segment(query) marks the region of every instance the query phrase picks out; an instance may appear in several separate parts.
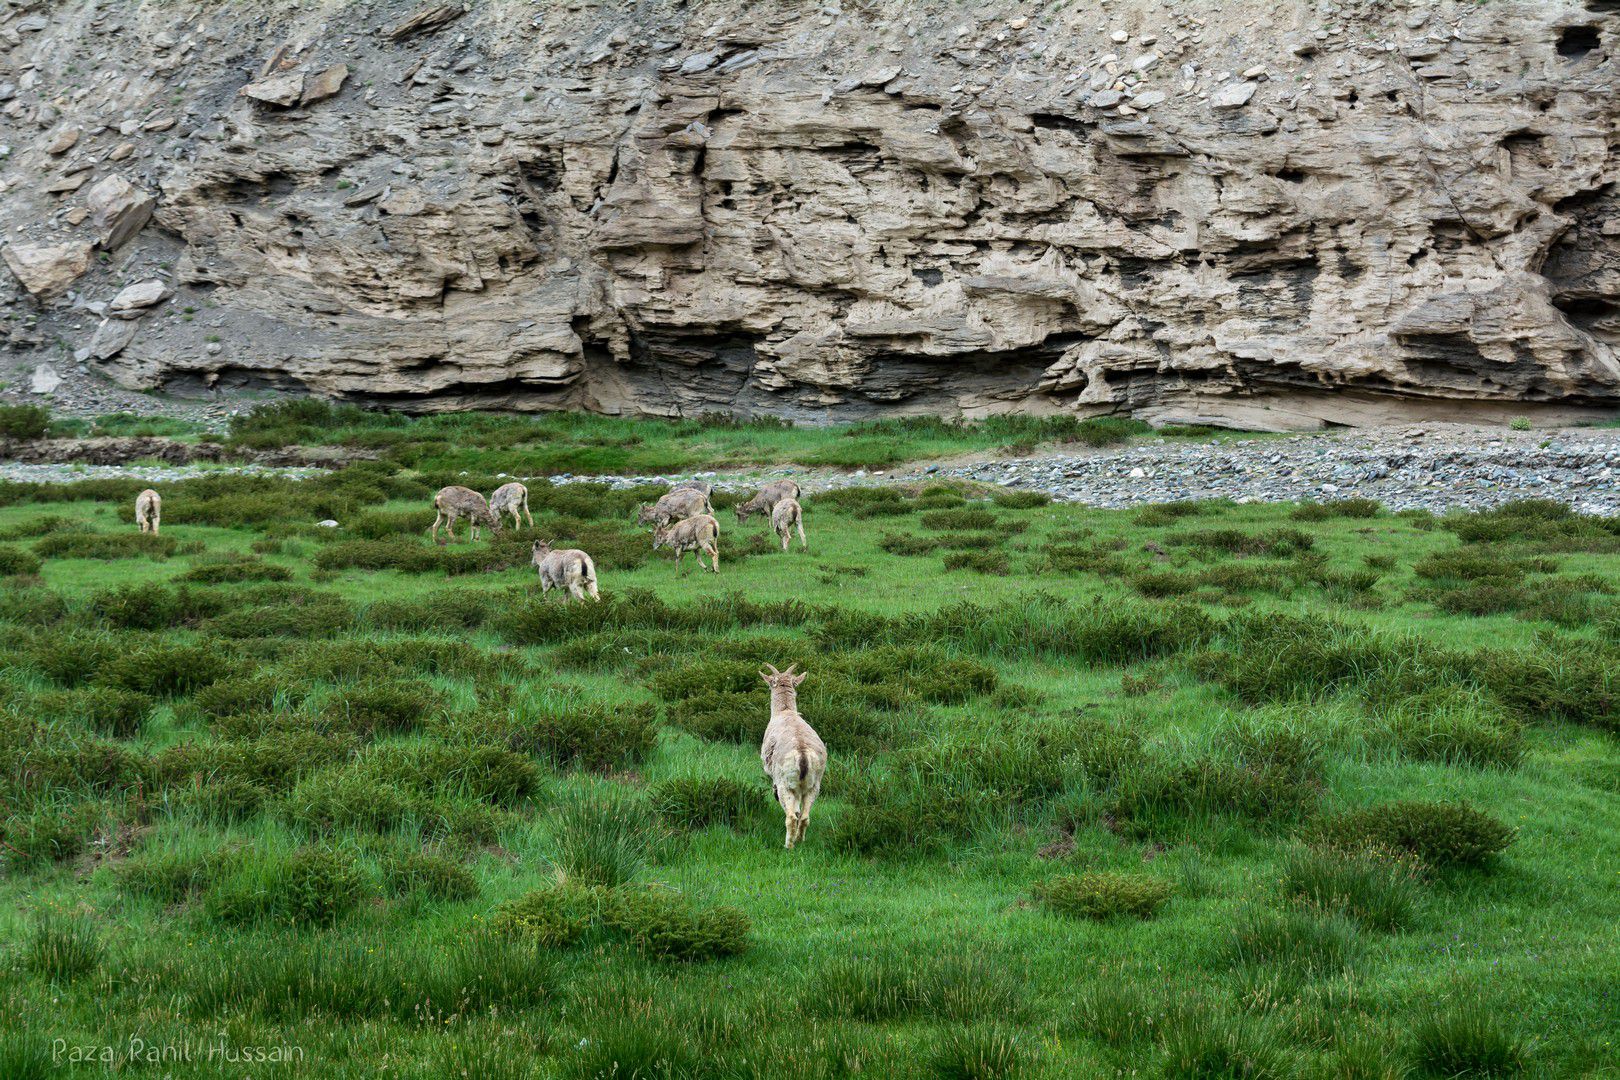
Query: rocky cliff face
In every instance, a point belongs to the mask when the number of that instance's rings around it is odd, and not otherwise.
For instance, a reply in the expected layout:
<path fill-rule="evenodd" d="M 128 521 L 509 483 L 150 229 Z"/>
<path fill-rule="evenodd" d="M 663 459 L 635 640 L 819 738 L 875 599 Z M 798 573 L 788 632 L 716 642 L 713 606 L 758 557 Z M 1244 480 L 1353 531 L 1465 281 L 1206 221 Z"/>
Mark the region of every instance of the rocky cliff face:
<path fill-rule="evenodd" d="M 1620 0 L 1489 2 L 1075 0 L 1064 5 L 884 0 L 472 4 L 262 0 L 203 3 L 0 0 L 4 347 L 15 364 L 88 365 L 130 388 L 282 387 L 409 408 L 577 408 L 669 414 L 715 411 L 835 419 L 894 412 L 1111 411 L 1281 429 L 1406 417 L 1613 409 L 1620 394 L 1620 104 L 1616 98 Z"/>

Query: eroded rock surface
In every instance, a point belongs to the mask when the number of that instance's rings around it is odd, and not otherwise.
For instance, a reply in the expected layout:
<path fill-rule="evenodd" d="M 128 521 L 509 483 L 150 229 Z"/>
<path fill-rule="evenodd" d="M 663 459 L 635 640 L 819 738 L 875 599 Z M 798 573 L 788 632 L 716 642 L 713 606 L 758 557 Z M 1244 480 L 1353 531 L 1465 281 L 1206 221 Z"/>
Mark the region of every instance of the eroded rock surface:
<path fill-rule="evenodd" d="M 1620 393 L 1620 103 L 1614 94 L 1620 5 L 1611 0 L 1340 2 L 1038 4 L 926 2 L 568 4 L 340 2 L 130 5 L 101 0 L 0 0 L 0 198 L 6 207 L 5 259 L 27 288 L 0 273 L 0 343 L 20 367 L 63 342 L 128 388 L 288 388 L 427 411 L 477 406 L 837 419 L 892 412 L 1103 411 L 1271 428 L 1612 410 Z M 130 336 L 98 319 L 126 283 L 161 280 L 176 296 Z M 80 269 L 82 245 L 121 248 Z"/>

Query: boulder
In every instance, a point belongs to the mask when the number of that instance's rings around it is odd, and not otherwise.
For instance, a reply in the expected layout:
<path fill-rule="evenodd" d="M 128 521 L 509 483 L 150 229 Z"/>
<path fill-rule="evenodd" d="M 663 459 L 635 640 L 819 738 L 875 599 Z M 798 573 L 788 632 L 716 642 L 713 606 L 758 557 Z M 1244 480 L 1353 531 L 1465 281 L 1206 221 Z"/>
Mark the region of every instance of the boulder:
<path fill-rule="evenodd" d="M 136 322 L 117 319 L 106 319 L 98 328 L 89 347 L 89 352 L 92 357 L 101 360 L 111 359 L 123 350 L 133 339 L 137 331 Z"/>
<path fill-rule="evenodd" d="M 303 94 L 304 84 L 303 73 L 295 70 L 277 74 L 252 82 L 241 88 L 239 94 L 261 103 L 283 107 L 289 107 L 298 104 Z"/>
<path fill-rule="evenodd" d="M 146 310 L 172 295 L 172 291 L 165 282 L 157 279 L 149 279 L 129 286 L 120 291 L 110 304 L 107 311 L 121 318 L 137 318 Z"/>
<path fill-rule="evenodd" d="M 63 291 L 89 269 L 93 245 L 83 240 L 54 245 L 13 243 L 0 250 L 0 254 L 12 272 L 30 294 L 42 298 L 55 295 Z"/>
<path fill-rule="evenodd" d="M 302 104 L 309 104 L 330 98 L 339 92 L 349 73 L 347 66 L 343 64 L 335 64 L 309 78 L 305 83 L 300 102 Z"/>
<path fill-rule="evenodd" d="M 141 230 L 150 219 L 156 204 L 154 197 L 116 173 L 104 178 L 91 188 L 87 196 L 87 204 L 92 216 L 92 223 L 99 233 L 99 244 L 108 250 L 115 250 Z"/>

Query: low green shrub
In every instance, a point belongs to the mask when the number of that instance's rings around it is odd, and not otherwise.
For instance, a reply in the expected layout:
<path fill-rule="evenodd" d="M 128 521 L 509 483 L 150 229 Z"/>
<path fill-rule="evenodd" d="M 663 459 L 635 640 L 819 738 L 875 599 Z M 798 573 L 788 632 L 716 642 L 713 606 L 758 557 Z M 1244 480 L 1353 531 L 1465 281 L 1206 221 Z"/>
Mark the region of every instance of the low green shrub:
<path fill-rule="evenodd" d="M 598 924 L 609 901 L 609 891 L 598 886 L 576 885 L 556 885 L 532 891 L 498 906 L 490 921 L 492 930 L 506 936 L 527 941 L 546 948 L 561 948 L 577 943 Z"/>
<path fill-rule="evenodd" d="M 944 557 L 944 567 L 948 570 L 966 569 L 977 573 L 1006 576 L 1010 571 L 1009 561 L 1005 555 L 992 551 L 970 551 L 952 552 Z"/>
<path fill-rule="evenodd" d="M 1012 490 L 1004 490 L 992 494 L 991 499 L 999 508 L 1015 510 L 1036 508 L 1048 505 L 1052 502 L 1051 496 L 1043 492 Z"/>
<path fill-rule="evenodd" d="M 415 730 L 444 709 L 444 695 L 425 682 L 401 680 L 378 680 L 365 682 L 342 688 L 325 702 L 322 714 L 333 724 L 365 736 Z"/>
<path fill-rule="evenodd" d="M 666 824 L 675 829 L 700 829 L 715 825 L 734 826 L 756 812 L 760 804 L 760 792 L 728 778 L 720 777 L 678 777 L 661 783 L 652 789 L 651 801 Z"/>
<path fill-rule="evenodd" d="M 9 867 L 22 871 L 74 858 L 84 851 L 96 830 L 106 817 L 105 809 L 98 803 L 79 803 L 68 805 L 46 805 L 0 819 L 0 859 Z"/>
<path fill-rule="evenodd" d="M 0 576 L 25 576 L 38 574 L 41 567 L 39 558 L 28 551 L 13 546 L 2 546 L 0 550 Z"/>
<path fill-rule="evenodd" d="M 461 902 L 475 899 L 480 892 L 476 877 L 460 862 L 443 854 L 424 850 L 391 853 L 383 862 L 384 879 L 391 894 L 403 897 L 424 897 L 434 900 Z"/>
<path fill-rule="evenodd" d="M 1376 707 L 1369 726 L 1375 741 L 1386 742 L 1407 759 L 1486 768 L 1516 768 L 1525 752 L 1523 728 L 1484 692 L 1462 687 L 1440 687 Z"/>
<path fill-rule="evenodd" d="M 152 698 L 144 694 L 110 687 L 89 687 L 42 694 L 35 702 L 41 716 L 79 722 L 101 734 L 117 738 L 126 738 L 135 734 L 150 713 L 154 703 Z"/>
<path fill-rule="evenodd" d="M 216 584 L 237 583 L 253 581 L 289 581 L 292 576 L 291 571 L 284 566 L 268 563 L 258 559 L 234 559 L 197 565 L 180 576 L 178 580 L 197 583 Z"/>
<path fill-rule="evenodd" d="M 1101 921 L 1119 918 L 1149 919 L 1154 916 L 1174 890 L 1169 882 L 1152 876 L 1125 872 L 1092 871 L 1079 874 L 1060 875 L 1040 883 L 1035 887 L 1035 897 L 1051 910 L 1065 916 Z"/>
<path fill-rule="evenodd" d="M 636 886 L 615 889 L 604 911 L 604 921 L 609 928 L 622 934 L 641 951 L 654 959 L 685 962 L 709 961 L 746 952 L 749 947 L 750 922 L 744 912 L 728 906 L 698 907 L 681 894 L 659 886 Z"/>
<path fill-rule="evenodd" d="M 102 684 L 158 697 L 185 696 L 235 671 L 235 663 L 219 646 L 195 645 L 178 645 L 159 642 L 134 648 L 113 657 L 103 665 L 97 677 Z"/>
<path fill-rule="evenodd" d="M 1463 803 L 1399 801 L 1349 811 L 1318 821 L 1307 835 L 1316 843 L 1348 851 L 1387 852 L 1410 856 L 1426 866 L 1437 869 L 1484 867 L 1513 841 L 1514 830 L 1494 818 Z"/>
<path fill-rule="evenodd" d="M 194 706 L 206 716 L 216 719 L 274 709 L 278 703 L 294 704 L 302 695 L 295 686 L 289 686 L 288 681 L 276 675 L 260 674 L 223 678 L 197 690 L 192 699 Z"/>
<path fill-rule="evenodd" d="M 411 797 L 395 785 L 361 771 L 335 770 L 319 772 L 299 782 L 277 806 L 277 815 L 289 824 L 299 827 L 312 834 L 329 836 L 349 832 L 381 832 L 393 829 L 415 808 Z"/>
<path fill-rule="evenodd" d="M 1511 710 L 1528 719 L 1548 719 L 1583 724 L 1613 732 L 1620 732 L 1620 664 L 1613 649 L 1582 644 L 1571 647 L 1550 646 L 1517 650 L 1488 650 L 1475 657 L 1483 683 Z"/>
<path fill-rule="evenodd" d="M 924 513 L 919 520 L 925 528 L 944 531 L 988 530 L 997 528 L 998 520 L 995 514 L 988 510 L 980 508 L 958 508 Z M 1004 530 L 1008 523 L 1002 523 Z"/>
<path fill-rule="evenodd" d="M 364 622 L 378 629 L 410 632 L 451 631 L 476 629 L 485 623 L 498 599 L 490 594 L 459 590 L 450 590 L 413 600 L 383 600 L 372 603 L 364 610 Z"/>
<path fill-rule="evenodd" d="M 269 920 L 296 925 L 329 925 L 358 905 L 367 892 L 367 884 L 352 856 L 335 848 L 309 846 L 288 853 L 246 858 L 239 852 L 210 884 L 202 900 L 208 916 L 227 925 Z"/>
<path fill-rule="evenodd" d="M 573 767 L 600 772 L 633 766 L 645 760 L 657 742 L 657 714 L 651 706 L 629 704 L 515 702 L 499 710 L 486 713 L 458 725 L 465 735 L 499 743 L 519 751 L 543 757 L 561 768 Z"/>
<path fill-rule="evenodd" d="M 879 538 L 879 548 L 891 554 L 905 556 L 918 556 L 931 553 L 943 546 L 945 542 L 942 538 L 917 536 L 909 534 L 885 533 Z"/>
<path fill-rule="evenodd" d="M 1324 503 L 1304 502 L 1293 510 L 1290 516 L 1296 520 L 1317 522 L 1337 518 L 1365 519 L 1376 516 L 1382 505 L 1375 500 L 1366 498 L 1348 498 L 1339 500 L 1330 500 Z"/>
<path fill-rule="evenodd" d="M 30 405 L 0 405 L 0 437 L 29 440 L 40 439 L 46 436 L 51 422 L 49 410 L 42 406 Z"/>
<path fill-rule="evenodd" d="M 1310 551 L 1314 545 L 1313 537 L 1299 530 L 1285 528 L 1271 530 L 1262 534 L 1247 533 L 1236 529 L 1209 529 L 1174 535 L 1168 538 L 1170 542 L 1184 546 L 1242 556 L 1293 557 Z"/>
<path fill-rule="evenodd" d="M 146 533 L 100 534 L 96 533 L 57 533 L 45 537 L 34 545 L 34 552 L 42 558 L 53 559 L 88 559 L 105 561 L 138 558 L 164 560 L 182 552 L 181 542 L 171 535 L 157 535 Z"/>

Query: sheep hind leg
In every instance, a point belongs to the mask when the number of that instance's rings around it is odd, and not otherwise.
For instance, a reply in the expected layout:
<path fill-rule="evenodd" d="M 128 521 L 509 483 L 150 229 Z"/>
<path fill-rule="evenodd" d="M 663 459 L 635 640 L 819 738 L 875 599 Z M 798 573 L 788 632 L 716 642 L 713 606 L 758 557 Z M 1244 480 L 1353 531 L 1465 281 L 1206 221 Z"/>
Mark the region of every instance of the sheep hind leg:
<path fill-rule="evenodd" d="M 797 798 L 792 792 L 784 790 L 779 793 L 785 814 L 785 849 L 791 849 L 798 840 L 798 826 L 799 810 Z"/>
<path fill-rule="evenodd" d="M 801 543 L 801 548 L 806 551 L 808 547 L 804 529 L 802 524 L 802 520 L 797 522 L 798 533 Z"/>
<path fill-rule="evenodd" d="M 811 808 L 817 796 L 817 792 L 807 791 L 801 795 L 799 806 L 798 825 L 798 840 L 803 841 Z"/>
<path fill-rule="evenodd" d="M 528 526 L 532 529 L 534 526 L 534 521 L 530 512 L 526 496 L 522 502 L 522 511 L 528 522 Z M 516 514 L 514 511 L 514 529 L 517 529 L 516 520 Z"/>

